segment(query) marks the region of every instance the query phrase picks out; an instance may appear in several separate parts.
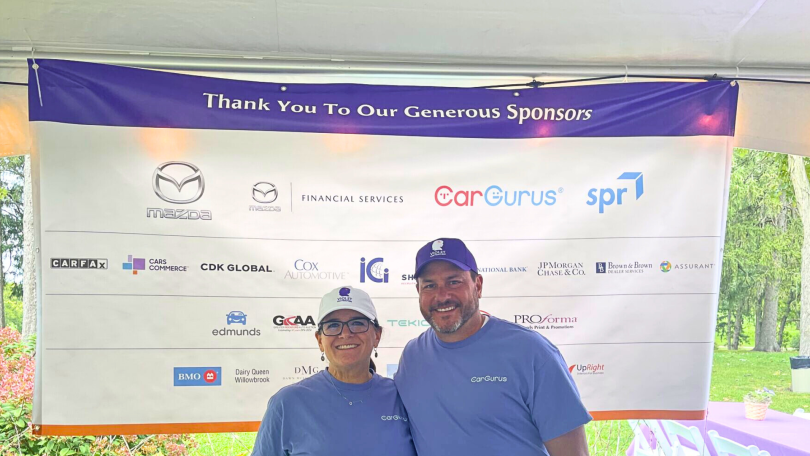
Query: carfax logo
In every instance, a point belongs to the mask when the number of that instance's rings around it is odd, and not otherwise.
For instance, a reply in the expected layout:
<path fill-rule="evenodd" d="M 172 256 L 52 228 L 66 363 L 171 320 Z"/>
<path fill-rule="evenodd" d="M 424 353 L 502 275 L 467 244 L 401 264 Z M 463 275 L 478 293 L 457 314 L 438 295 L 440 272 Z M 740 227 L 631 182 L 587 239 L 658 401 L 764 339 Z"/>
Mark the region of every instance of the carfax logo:
<path fill-rule="evenodd" d="M 108 265 L 108 259 L 104 259 L 72 258 L 51 258 L 51 268 L 56 269 L 107 269 Z"/>
<path fill-rule="evenodd" d="M 178 387 L 193 386 L 221 386 L 221 367 L 174 367 L 174 386 Z"/>

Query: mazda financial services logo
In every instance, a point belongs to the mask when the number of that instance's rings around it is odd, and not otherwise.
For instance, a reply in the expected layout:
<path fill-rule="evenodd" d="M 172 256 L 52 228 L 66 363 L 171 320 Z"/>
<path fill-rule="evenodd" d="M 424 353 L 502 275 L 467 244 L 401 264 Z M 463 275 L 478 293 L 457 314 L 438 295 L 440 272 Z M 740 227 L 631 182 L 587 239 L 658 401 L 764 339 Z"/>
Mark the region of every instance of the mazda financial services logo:
<path fill-rule="evenodd" d="M 252 191 L 252 196 L 255 201 L 259 203 L 266 204 L 272 203 L 278 198 L 278 193 L 276 188 L 274 184 L 266 182 L 259 182 L 254 185 Z"/>
<path fill-rule="evenodd" d="M 177 204 L 186 204 L 194 202 L 200 199 L 203 194 L 205 187 L 204 178 L 202 173 L 198 167 L 190 163 L 177 161 L 170 161 L 162 164 L 157 167 L 154 172 L 152 182 L 154 192 L 158 197 L 167 202 Z M 193 196 L 187 196 L 190 192 L 183 193 L 183 188 L 188 185 L 197 185 L 197 189 Z M 178 179 L 172 176 L 186 176 Z"/>

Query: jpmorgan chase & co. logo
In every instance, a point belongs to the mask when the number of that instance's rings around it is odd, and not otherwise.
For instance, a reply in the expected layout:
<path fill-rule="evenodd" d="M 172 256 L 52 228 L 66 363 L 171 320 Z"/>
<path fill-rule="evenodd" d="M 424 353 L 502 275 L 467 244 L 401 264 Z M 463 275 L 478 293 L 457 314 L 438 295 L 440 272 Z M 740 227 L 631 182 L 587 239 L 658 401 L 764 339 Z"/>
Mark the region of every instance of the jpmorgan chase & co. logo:
<path fill-rule="evenodd" d="M 152 187 L 155 194 L 163 201 L 173 204 L 188 204 L 198 201 L 202 196 L 205 190 L 205 181 L 202 171 L 195 165 L 187 162 L 175 161 L 171 161 L 160 164 L 155 170 L 152 177 Z M 147 208 L 147 218 L 159 218 L 193 220 L 212 220 L 211 210 L 179 209 Z"/>

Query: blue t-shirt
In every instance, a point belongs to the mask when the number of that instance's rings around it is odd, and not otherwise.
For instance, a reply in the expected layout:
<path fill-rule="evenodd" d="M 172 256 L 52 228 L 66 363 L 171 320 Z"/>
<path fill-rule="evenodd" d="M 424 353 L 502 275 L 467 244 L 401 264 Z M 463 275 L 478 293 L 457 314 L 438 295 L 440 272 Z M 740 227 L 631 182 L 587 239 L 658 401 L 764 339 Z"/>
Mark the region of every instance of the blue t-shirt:
<path fill-rule="evenodd" d="M 368 448 L 385 449 L 374 453 L 396 456 L 416 456 L 405 411 L 392 380 L 375 374 L 368 382 L 361 384 L 344 383 L 334 378 L 326 369 L 314 375 L 280 390 L 271 399 L 257 435 L 252 456 L 312 455 L 317 456 L 354 456 Z"/>
<path fill-rule="evenodd" d="M 490 316 L 489 321 L 476 333 L 463 341 L 452 343 L 442 342 L 430 328 L 405 346 L 394 380 L 409 416 L 413 440 L 419 456 L 444 456 L 448 455 L 483 456 L 503 455 L 516 456 L 535 456 L 548 454 L 543 442 L 559 437 L 590 421 L 591 417 L 583 405 L 573 380 L 558 349 L 541 335 L 531 330 Z"/>

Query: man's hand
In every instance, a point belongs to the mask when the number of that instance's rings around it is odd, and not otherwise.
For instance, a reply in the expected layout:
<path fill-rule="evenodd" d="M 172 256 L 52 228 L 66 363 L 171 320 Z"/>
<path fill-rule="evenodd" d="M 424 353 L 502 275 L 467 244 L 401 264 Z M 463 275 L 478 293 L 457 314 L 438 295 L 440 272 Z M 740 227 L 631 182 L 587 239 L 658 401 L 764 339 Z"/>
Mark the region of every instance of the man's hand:
<path fill-rule="evenodd" d="M 550 456 L 588 456 L 588 452 L 587 441 L 584 426 L 581 426 L 559 437 L 543 442 Z"/>

